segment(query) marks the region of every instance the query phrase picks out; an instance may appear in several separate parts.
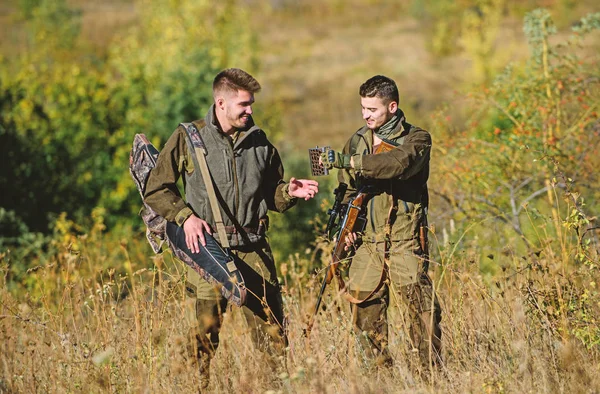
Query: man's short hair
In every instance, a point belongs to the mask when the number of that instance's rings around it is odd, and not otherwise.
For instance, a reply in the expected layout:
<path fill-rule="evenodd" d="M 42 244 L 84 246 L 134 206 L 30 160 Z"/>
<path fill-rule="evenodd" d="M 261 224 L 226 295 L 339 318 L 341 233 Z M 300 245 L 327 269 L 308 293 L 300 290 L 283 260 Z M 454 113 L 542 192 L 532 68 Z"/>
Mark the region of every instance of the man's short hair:
<path fill-rule="evenodd" d="M 237 91 L 242 90 L 247 91 L 254 94 L 260 91 L 261 87 L 258 81 L 248 73 L 238 68 L 229 68 L 218 73 L 213 82 L 213 97 L 218 93 L 227 92 L 237 93 Z"/>
<path fill-rule="evenodd" d="M 370 78 L 360 86 L 359 93 L 361 97 L 377 97 L 383 100 L 386 105 L 393 101 L 399 104 L 399 92 L 396 83 L 390 78 L 381 75 L 377 75 Z"/>

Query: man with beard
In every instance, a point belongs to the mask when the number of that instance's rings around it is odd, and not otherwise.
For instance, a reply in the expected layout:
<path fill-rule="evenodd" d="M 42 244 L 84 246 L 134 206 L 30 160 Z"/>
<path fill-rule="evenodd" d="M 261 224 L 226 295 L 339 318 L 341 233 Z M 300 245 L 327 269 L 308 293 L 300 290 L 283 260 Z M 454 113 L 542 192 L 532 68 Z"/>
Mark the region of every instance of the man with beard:
<path fill-rule="evenodd" d="M 421 364 L 427 367 L 440 361 L 441 341 L 441 311 L 428 274 L 426 235 L 426 217 L 428 201 L 427 185 L 432 138 L 428 132 L 407 122 L 403 112 L 398 108 L 399 94 L 395 81 L 379 75 L 368 79 L 359 89 L 363 120 L 367 123 L 349 139 L 341 153 L 331 150 L 323 153 L 321 159 L 326 168 L 339 168 L 339 181 L 349 184 L 345 201 L 367 184 L 379 192 L 367 202 L 367 224 L 363 233 L 350 235 L 346 241 L 352 257 L 349 275 L 350 294 L 355 297 L 355 302 L 365 300 L 353 305 L 353 321 L 367 356 L 380 362 L 391 364 L 387 346 L 388 336 L 387 310 L 390 300 L 400 299 L 407 307 L 408 336 L 413 349 L 418 349 Z"/>
<path fill-rule="evenodd" d="M 288 184 L 283 180 L 284 170 L 278 152 L 268 140 L 265 132 L 255 125 L 252 119 L 254 96 L 261 88 L 257 80 L 243 70 L 231 68 L 218 73 L 213 82 L 213 104 L 203 120 L 193 121 L 206 147 L 206 158 L 216 193 L 228 240 L 238 268 L 245 280 L 248 295 L 243 314 L 251 330 L 253 341 L 259 349 L 268 351 L 271 356 L 281 356 L 286 345 L 282 300 L 273 257 L 265 235 L 268 223 L 267 210 L 283 212 L 295 205 L 298 198 L 309 200 L 319 191 L 317 181 L 291 178 Z M 194 253 L 198 253 L 201 245 L 206 245 L 205 233 L 212 234 L 218 240 L 218 234 L 213 234 L 216 225 L 209 201 L 209 197 L 194 149 L 184 127 L 180 125 L 168 140 L 149 176 L 144 197 L 146 203 L 159 214 L 184 229 L 187 247 Z M 212 285 L 205 281 L 193 270 L 188 268 L 186 290 L 194 306 L 196 325 L 191 332 L 194 351 L 198 357 L 202 387 L 208 386 L 209 368 L 210 362 L 218 346 L 223 313 L 228 303 Z M 176 186 L 179 176 L 183 176 L 185 200 Z"/>

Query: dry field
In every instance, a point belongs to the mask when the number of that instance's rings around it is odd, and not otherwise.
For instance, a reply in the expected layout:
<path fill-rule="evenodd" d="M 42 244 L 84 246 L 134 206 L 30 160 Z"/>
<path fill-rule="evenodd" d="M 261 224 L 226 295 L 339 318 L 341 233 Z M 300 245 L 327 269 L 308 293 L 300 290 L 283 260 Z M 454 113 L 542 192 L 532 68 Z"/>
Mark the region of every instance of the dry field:
<path fill-rule="evenodd" d="M 432 272 L 443 310 L 443 350 L 445 362 L 439 369 L 421 370 L 415 364 L 416 355 L 407 344 L 402 305 L 390 318 L 390 347 L 397 363 L 390 369 L 367 364 L 355 344 L 347 305 L 332 290 L 325 297 L 326 311 L 320 314 L 310 338 L 303 337 L 303 332 L 318 286 L 310 277 L 308 260 L 296 257 L 286 262 L 282 268 L 285 272 L 284 287 L 289 339 L 285 368 L 282 359 L 276 371 L 267 367 L 264 355 L 253 348 L 239 310 L 235 306 L 227 311 L 221 345 L 213 362 L 210 392 L 281 393 L 482 392 L 549 393 L 597 392 L 600 388 L 598 353 L 594 345 L 587 350 L 573 334 L 573 326 L 585 329 L 583 309 L 585 295 L 573 283 L 590 280 L 559 263 L 559 258 L 541 255 L 526 261 L 516 257 L 511 267 L 495 278 L 492 287 L 479 273 L 478 266 L 467 256 L 448 256 L 443 269 L 437 264 Z M 0 392 L 137 392 L 197 392 L 198 382 L 195 366 L 186 356 L 187 330 L 185 322 L 186 305 L 182 290 L 181 267 L 168 253 L 155 258 L 153 269 L 145 269 L 148 249 L 134 241 L 122 240 L 116 251 L 106 248 L 115 241 L 91 234 L 83 237 L 71 237 L 53 258 L 30 272 L 31 296 L 18 298 L 8 293 L 5 283 L 10 255 L 3 254 L 0 267 L 3 279 L 0 291 Z M 112 268 L 98 270 L 96 263 L 110 260 Z"/>
<path fill-rule="evenodd" d="M 302 335 L 319 287 L 312 268 L 325 264 L 303 251 L 280 263 L 288 325 L 289 348 L 275 371 L 268 367 L 264 355 L 253 348 L 239 310 L 233 307 L 226 314 L 221 344 L 213 364 L 210 393 L 413 393 L 417 392 L 480 393 L 600 393 L 598 267 L 572 264 L 575 245 L 563 245 L 559 254 L 549 242 L 539 253 L 526 256 L 513 255 L 507 247 L 496 276 L 481 275 L 478 246 L 476 238 L 461 249 L 437 245 L 436 259 L 430 270 L 443 309 L 443 366 L 429 370 L 420 369 L 407 339 L 403 304 L 390 316 L 390 347 L 396 361 L 392 368 L 368 365 L 356 343 L 350 322 L 350 308 L 331 287 L 325 299 L 326 310 L 320 314 L 309 339 Z M 188 307 L 183 290 L 183 268 L 168 252 L 155 258 L 140 234 L 121 236 L 92 229 L 88 233 L 66 230 L 55 238 L 51 250 L 35 259 L 23 287 L 14 287 L 9 266 L 16 263 L 9 250 L 0 254 L 0 393 L 156 393 L 198 393 L 198 377 L 194 362 L 186 357 L 187 331 L 185 318 Z M 321 8 L 309 0 L 310 7 L 287 8 L 293 1 L 270 1 L 271 9 L 255 14 L 261 62 L 257 76 L 264 88 L 257 101 L 257 114 L 269 107 L 280 113 L 285 137 L 281 144 L 301 152 L 316 145 L 340 146 L 361 123 L 357 91 L 362 81 L 379 72 L 397 80 L 408 120 L 426 127 L 431 112 L 444 101 L 461 106 L 454 93 L 469 86 L 472 63 L 463 53 L 436 59 L 426 49 L 420 22 L 408 16 L 402 7 L 377 1 L 329 1 Z M 101 53 L 114 33 L 136 22 L 137 12 L 131 1 L 95 2 L 72 0 L 83 9 L 83 33 L 94 52 Z M 528 51 L 522 37 L 521 22 L 507 21 L 501 28 L 494 66 L 525 57 Z M 1 52 L 18 51 L 25 41 L 12 15 L 13 6 L 0 2 Z M 598 262 L 597 253 L 589 259 Z"/>

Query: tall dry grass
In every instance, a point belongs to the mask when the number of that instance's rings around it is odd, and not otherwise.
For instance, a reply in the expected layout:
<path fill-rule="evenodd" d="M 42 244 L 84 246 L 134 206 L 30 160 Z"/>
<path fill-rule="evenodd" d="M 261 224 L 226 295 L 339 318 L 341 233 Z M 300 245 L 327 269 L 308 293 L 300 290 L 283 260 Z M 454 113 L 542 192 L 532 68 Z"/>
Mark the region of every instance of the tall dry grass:
<path fill-rule="evenodd" d="M 374 393 L 387 392 L 595 392 L 600 390 L 599 363 L 596 324 L 598 305 L 588 305 L 597 274 L 586 266 L 567 265 L 547 249 L 537 255 L 509 257 L 498 276 L 482 277 L 478 263 L 467 250 L 461 253 L 442 252 L 444 265 L 433 264 L 431 271 L 443 310 L 443 366 L 429 370 L 418 370 L 417 353 L 411 350 L 403 320 L 404 305 L 390 309 L 390 348 L 396 362 L 392 369 L 370 364 L 363 356 L 352 328 L 350 308 L 331 287 L 325 298 L 325 307 L 308 339 L 303 334 L 319 284 L 309 270 L 315 263 L 296 254 L 281 266 L 289 340 L 285 369 L 271 370 L 264 354 L 254 349 L 239 308 L 231 307 L 226 313 L 221 345 L 213 362 L 210 392 Z M 168 253 L 152 258 L 150 250 L 139 239 L 117 242 L 100 234 L 65 239 L 55 255 L 28 272 L 28 288 L 8 290 L 6 283 L 12 257 L 7 253 L 1 256 L 0 319 L 0 392 L 198 392 L 199 382 L 195 365 L 186 356 L 187 328 L 182 266 Z"/>

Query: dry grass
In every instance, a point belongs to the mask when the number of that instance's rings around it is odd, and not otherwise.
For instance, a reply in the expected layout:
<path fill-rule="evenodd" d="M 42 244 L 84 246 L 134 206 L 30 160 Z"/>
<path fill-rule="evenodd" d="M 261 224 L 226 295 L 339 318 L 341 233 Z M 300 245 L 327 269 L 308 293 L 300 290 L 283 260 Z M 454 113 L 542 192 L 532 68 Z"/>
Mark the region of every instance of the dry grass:
<path fill-rule="evenodd" d="M 390 392 L 599 392 L 600 388 L 598 344 L 597 305 L 585 306 L 585 296 L 593 300 L 598 271 L 572 265 L 547 253 L 537 257 L 508 257 L 498 277 L 481 277 L 478 261 L 467 252 L 447 258 L 443 267 L 435 264 L 432 272 L 443 309 L 443 367 L 432 371 L 416 371 L 401 317 L 402 307 L 391 318 L 391 350 L 397 361 L 392 369 L 366 367 L 351 330 L 348 305 L 331 291 L 326 298 L 327 311 L 320 316 L 309 340 L 301 335 L 313 306 L 317 285 L 310 277 L 311 260 L 292 258 L 286 262 L 285 306 L 289 321 L 289 346 L 286 372 L 273 372 L 264 366 L 264 356 L 252 347 L 238 309 L 229 310 L 222 335 L 222 344 L 214 361 L 211 392 L 371 393 Z M 186 301 L 182 291 L 181 268 L 168 254 L 154 260 L 153 270 L 146 269 L 151 251 L 138 238 L 118 245 L 106 236 L 95 239 L 76 252 L 65 243 L 58 253 L 37 262 L 41 267 L 29 273 L 23 286 L 7 289 L 8 272 L 13 262 L 8 254 L 0 255 L 0 337 L 0 392 L 197 392 L 198 382 L 195 366 L 186 359 Z M 262 67 L 257 76 L 265 87 L 258 104 L 281 108 L 285 135 L 301 150 L 316 145 L 340 146 L 361 123 L 356 91 L 361 82 L 376 73 L 385 73 L 398 81 L 408 119 L 421 125 L 425 115 L 469 79 L 469 59 L 459 56 L 436 60 L 427 52 L 418 21 L 409 19 L 400 7 L 382 6 L 374 11 L 367 5 L 330 1 L 325 9 L 310 7 L 289 12 L 276 9 L 262 16 L 260 35 Z M 116 28 L 133 22 L 137 14 L 129 2 L 107 6 L 78 0 L 84 11 L 84 36 L 100 48 Z M 526 53 L 517 24 L 502 31 L 507 43 L 500 62 Z M 10 6 L 0 5 L 0 23 L 10 20 Z M 584 343 L 573 334 L 587 329 L 593 336 Z M 3 48 L 18 49 L 18 42 L 2 41 Z M 3 37 L 21 37 L 18 32 L 3 30 Z M 356 21 L 356 14 L 370 19 Z"/>
<path fill-rule="evenodd" d="M 213 363 L 210 392 L 372 393 L 385 392 L 597 392 L 600 388 L 597 366 L 600 361 L 596 347 L 587 350 L 571 333 L 577 322 L 576 310 L 569 310 L 582 295 L 584 278 L 575 269 L 567 274 L 552 259 L 518 260 L 504 274 L 493 279 L 492 286 L 480 275 L 478 267 L 466 257 L 449 259 L 442 270 L 439 266 L 432 272 L 443 309 L 443 355 L 446 363 L 439 369 L 420 371 L 415 365 L 416 354 L 410 350 L 402 318 L 403 306 L 390 316 L 390 347 L 396 361 L 394 368 L 367 367 L 352 330 L 348 305 L 331 292 L 325 298 L 326 311 L 319 316 L 310 338 L 302 335 L 318 286 L 308 273 L 309 261 L 293 258 L 286 262 L 285 306 L 289 321 L 289 348 L 287 354 L 287 369 L 272 371 L 267 366 L 264 355 L 253 348 L 239 309 L 233 307 L 226 315 L 221 346 Z M 121 244 L 118 252 L 99 252 L 101 245 L 89 242 L 77 252 L 65 250 L 48 260 L 45 266 L 29 273 L 30 292 L 8 292 L 4 285 L 0 289 L 0 392 L 196 392 L 198 385 L 196 369 L 186 357 L 186 302 L 182 292 L 181 267 L 167 254 L 154 259 L 155 270 L 145 270 L 144 250 L 136 240 Z M 8 258 L 3 254 L 2 269 L 5 277 Z M 110 241 L 99 238 L 96 242 L 108 245 Z M 97 268 L 102 262 L 107 268 Z"/>

